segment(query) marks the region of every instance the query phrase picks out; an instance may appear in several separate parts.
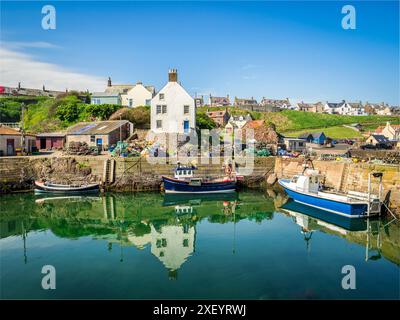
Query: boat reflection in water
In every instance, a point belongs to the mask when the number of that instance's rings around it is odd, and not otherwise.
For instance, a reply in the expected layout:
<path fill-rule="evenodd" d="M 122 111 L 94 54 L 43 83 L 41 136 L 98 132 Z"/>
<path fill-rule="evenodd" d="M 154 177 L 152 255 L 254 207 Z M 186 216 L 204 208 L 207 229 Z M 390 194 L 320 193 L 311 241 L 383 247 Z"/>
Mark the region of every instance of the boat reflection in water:
<path fill-rule="evenodd" d="M 101 201 L 102 199 L 101 197 L 95 196 L 75 195 L 77 196 L 68 196 L 52 195 L 48 194 L 41 197 L 36 197 L 35 203 L 40 204 L 49 203 L 53 203 L 51 202 L 57 203 L 58 201 L 75 202 L 96 201 Z"/>
<path fill-rule="evenodd" d="M 194 204 L 198 204 L 206 202 L 217 201 L 233 201 L 239 199 L 238 192 L 233 193 L 219 194 L 220 193 L 208 194 L 165 194 L 163 204 L 164 206 L 168 206 L 178 204 L 183 204 L 187 203 Z"/>
<path fill-rule="evenodd" d="M 326 211 L 316 208 L 301 204 L 290 199 L 287 203 L 282 206 L 282 209 L 292 215 L 303 216 L 314 218 L 318 220 L 317 224 L 324 224 L 324 225 L 338 230 L 351 231 L 363 231 L 367 229 L 367 220 L 363 219 L 349 219 L 346 217 L 339 215 L 333 215 Z"/>
<path fill-rule="evenodd" d="M 301 227 L 301 232 L 304 236 L 304 240 L 306 241 L 307 250 L 310 251 L 310 245 L 312 234 L 316 231 L 328 232 L 336 234 L 346 238 L 358 234 L 366 235 L 365 249 L 366 247 L 365 261 L 381 259 L 381 230 L 394 221 L 393 220 L 381 227 L 381 220 L 376 218 L 374 219 L 351 219 L 338 215 L 333 215 L 329 212 L 298 203 L 292 200 L 290 200 L 281 207 L 282 212 L 293 217 L 295 223 Z M 371 241 L 372 238 L 376 238 L 373 244 Z"/>

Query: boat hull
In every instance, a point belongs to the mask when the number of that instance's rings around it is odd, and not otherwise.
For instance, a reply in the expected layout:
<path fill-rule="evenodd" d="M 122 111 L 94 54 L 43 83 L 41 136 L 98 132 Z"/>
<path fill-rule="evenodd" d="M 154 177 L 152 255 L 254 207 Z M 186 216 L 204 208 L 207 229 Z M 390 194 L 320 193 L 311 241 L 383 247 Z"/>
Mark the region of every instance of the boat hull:
<path fill-rule="evenodd" d="M 97 193 L 100 191 L 99 184 L 94 184 L 86 186 L 76 187 L 70 187 L 59 185 L 50 185 L 48 186 L 43 183 L 35 182 L 35 194 L 48 194 L 46 193 L 53 194 L 78 194 Z"/>
<path fill-rule="evenodd" d="M 309 194 L 295 191 L 287 187 L 284 179 L 279 180 L 279 184 L 284 188 L 286 193 L 295 201 L 302 204 L 336 214 L 342 215 L 351 218 L 360 218 L 367 217 L 368 207 L 368 203 L 348 203 L 335 200 L 331 199 L 324 198 Z"/>
<path fill-rule="evenodd" d="M 187 181 L 179 181 L 178 179 L 174 179 L 166 177 L 162 177 L 163 180 L 165 193 L 179 193 L 198 194 L 221 193 L 228 193 L 236 191 L 236 181 L 209 182 L 205 182 L 198 185 L 192 185 Z"/>

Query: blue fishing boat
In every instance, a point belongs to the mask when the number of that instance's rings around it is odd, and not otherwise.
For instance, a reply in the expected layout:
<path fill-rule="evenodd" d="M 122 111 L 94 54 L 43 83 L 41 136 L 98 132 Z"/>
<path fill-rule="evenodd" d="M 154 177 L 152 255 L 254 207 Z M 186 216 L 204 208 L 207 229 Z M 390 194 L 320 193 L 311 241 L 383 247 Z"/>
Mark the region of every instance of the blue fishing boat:
<path fill-rule="evenodd" d="M 374 195 L 369 192 L 366 193 L 351 191 L 345 194 L 337 192 L 326 190 L 323 186 L 318 170 L 304 168 L 303 174 L 293 176 L 292 179 L 282 179 L 278 180 L 279 184 L 283 187 L 287 194 L 295 201 L 305 205 L 350 218 L 362 218 L 376 215 L 380 213 L 381 205 L 380 196 Z"/>
<path fill-rule="evenodd" d="M 194 177 L 194 172 L 197 168 L 193 166 L 183 166 L 179 165 L 174 170 L 174 177 L 163 176 L 162 179 L 163 180 L 165 193 L 184 193 L 199 194 L 222 193 L 226 193 L 235 192 L 237 187 L 237 182 L 236 177 L 232 174 L 232 170 L 228 170 L 227 175 L 223 178 L 214 178 L 216 179 L 208 178 Z"/>

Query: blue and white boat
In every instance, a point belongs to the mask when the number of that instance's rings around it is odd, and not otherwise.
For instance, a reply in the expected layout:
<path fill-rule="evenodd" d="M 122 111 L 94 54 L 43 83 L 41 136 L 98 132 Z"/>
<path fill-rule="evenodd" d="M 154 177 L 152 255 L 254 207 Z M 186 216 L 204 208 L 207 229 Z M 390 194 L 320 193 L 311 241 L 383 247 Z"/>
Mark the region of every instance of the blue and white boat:
<path fill-rule="evenodd" d="M 237 185 L 237 181 L 235 176 L 231 174 L 221 179 L 210 179 L 198 177 L 194 177 L 193 172 L 197 169 L 193 166 L 188 167 L 179 165 L 174 169 L 174 177 L 170 177 L 164 176 L 162 178 L 164 185 L 164 189 L 165 193 L 180 193 L 199 194 L 222 193 L 226 193 L 235 192 Z"/>
<path fill-rule="evenodd" d="M 380 213 L 381 206 L 381 202 L 378 196 L 368 193 L 355 192 L 350 191 L 346 194 L 324 190 L 321 181 L 321 177 L 318 172 L 318 170 L 306 169 L 303 174 L 293 176 L 292 179 L 282 179 L 278 180 L 279 184 L 283 187 L 288 195 L 295 201 L 302 204 L 336 214 L 351 218 L 362 218 L 372 216 Z"/>

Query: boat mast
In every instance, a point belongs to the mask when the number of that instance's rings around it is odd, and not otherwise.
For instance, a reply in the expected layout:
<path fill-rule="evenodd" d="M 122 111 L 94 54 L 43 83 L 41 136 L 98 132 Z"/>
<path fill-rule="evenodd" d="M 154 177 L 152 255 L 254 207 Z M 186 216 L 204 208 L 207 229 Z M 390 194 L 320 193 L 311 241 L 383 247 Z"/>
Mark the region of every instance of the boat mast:
<path fill-rule="evenodd" d="M 24 263 L 27 264 L 27 260 L 26 247 L 26 240 L 27 236 L 26 231 L 24 226 L 24 222 L 22 220 L 22 236 L 23 240 L 24 256 Z"/>

